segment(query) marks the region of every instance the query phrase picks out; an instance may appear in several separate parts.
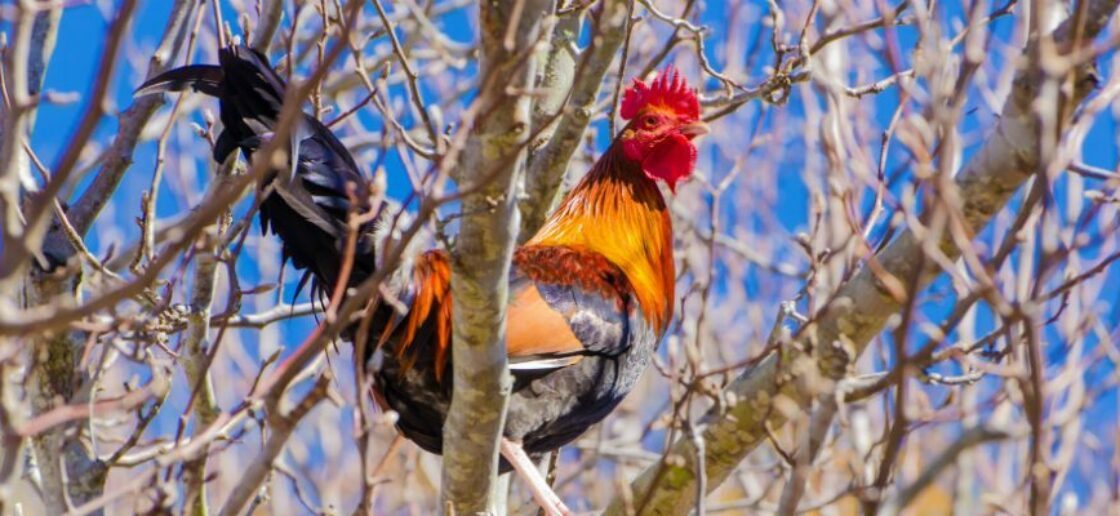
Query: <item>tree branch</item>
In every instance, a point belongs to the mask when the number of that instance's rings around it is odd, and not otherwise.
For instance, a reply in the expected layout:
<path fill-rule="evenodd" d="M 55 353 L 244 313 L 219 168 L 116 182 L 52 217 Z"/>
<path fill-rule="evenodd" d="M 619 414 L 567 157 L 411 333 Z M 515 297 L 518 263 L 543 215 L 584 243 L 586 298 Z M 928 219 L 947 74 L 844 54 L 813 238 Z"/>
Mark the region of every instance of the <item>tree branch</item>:
<path fill-rule="evenodd" d="M 725 411 L 711 411 L 704 417 L 706 450 L 705 461 L 709 492 L 720 485 L 747 455 L 766 439 L 766 425 L 777 427 L 785 423 L 794 410 L 804 410 L 821 388 L 835 390 L 849 363 L 855 360 L 884 326 L 888 318 L 902 307 L 902 296 L 917 294 L 899 291 L 900 279 L 919 274 L 919 291 L 934 278 L 938 270 L 931 264 L 918 272 L 924 254 L 936 251 L 953 260 L 961 254 L 957 243 L 948 233 L 933 242 L 916 235 L 911 227 L 880 253 L 867 261 L 855 276 L 841 286 L 834 298 L 800 333 L 795 342 L 741 375 L 726 390 L 736 402 L 725 407 Z M 1019 71 L 995 129 L 954 181 L 959 219 L 970 236 L 982 229 L 1040 166 L 1040 123 L 1033 106 L 1045 81 L 1055 79 L 1043 75 L 1035 67 Z M 648 507 L 658 514 L 686 514 L 694 504 L 696 476 L 692 440 L 684 439 L 675 442 L 669 453 L 682 458 L 681 463 L 648 469 L 631 484 L 635 499 L 650 499 Z M 1079 38 L 1083 46 L 1099 33 L 1117 7 L 1118 0 L 1091 0 Z M 1084 65 L 1069 71 L 1072 75 L 1069 105 L 1076 106 L 1087 97 L 1095 83 L 1093 66 Z M 1068 49 L 1075 38 L 1074 24 L 1067 20 L 1053 35 L 1054 42 Z M 624 506 L 620 497 L 615 499 L 606 514 L 623 514 Z M 1031 48 L 1024 53 L 1029 58 L 1035 55 Z M 799 350 L 814 350 L 813 357 Z M 1073 109 L 1063 110 L 1069 117 Z"/>
<path fill-rule="evenodd" d="M 321 401 L 327 397 L 331 375 L 322 373 L 310 391 L 289 411 L 283 414 L 277 413 L 270 417 L 268 427 L 271 432 L 262 449 L 245 470 L 243 475 L 228 497 L 220 512 L 220 516 L 233 516 L 239 514 L 264 482 L 273 467 L 273 463 L 277 458 L 301 420 Z"/>
<path fill-rule="evenodd" d="M 553 30 L 547 45 L 542 45 L 542 49 L 548 50 L 538 57 L 540 70 L 536 79 L 536 87 L 538 95 L 533 103 L 531 117 L 531 128 L 537 137 L 530 144 L 530 153 L 534 152 L 549 141 L 555 133 L 560 118 L 556 116 L 565 106 L 572 88 L 579 53 L 578 42 L 583 10 L 559 18 Z M 534 157 L 531 153 L 527 159 L 528 167 L 532 166 Z M 522 239 L 528 238 L 522 233 Z"/>
<path fill-rule="evenodd" d="M 220 409 L 217 403 L 208 371 L 211 342 L 208 335 L 211 324 L 212 306 L 221 251 L 220 242 L 230 225 L 231 216 L 229 209 L 218 218 L 215 224 L 202 234 L 195 255 L 196 264 L 189 307 L 187 332 L 181 347 L 184 370 L 191 388 L 198 390 L 192 394 L 193 402 L 191 406 L 196 429 L 206 427 L 218 417 Z M 184 466 L 186 489 L 183 514 L 208 515 L 205 485 L 205 475 L 207 454 L 203 453 L 200 457 Z M 220 164 L 212 188 L 219 190 L 227 187 L 239 153 L 234 152 L 228 157 L 226 163 Z"/>
<path fill-rule="evenodd" d="M 283 16 L 283 0 L 264 0 L 261 4 L 261 10 L 260 17 L 252 35 L 251 47 L 267 55 L 270 49 L 273 38 L 281 23 Z"/>
<path fill-rule="evenodd" d="M 5 246 L 21 238 L 24 230 L 20 200 L 21 187 L 31 187 L 29 156 L 23 150 L 34 123 L 36 105 L 30 100 L 40 93 L 48 64 L 55 45 L 61 9 L 57 6 L 19 4 L 18 17 L 15 22 L 15 41 L 3 63 L 4 73 L 0 85 L 8 94 L 5 102 L 0 102 L 0 178 L 0 236 Z M 24 455 L 24 435 L 17 431 L 25 416 L 26 408 L 14 382 L 8 382 L 9 374 L 14 373 L 18 365 L 0 359 L 0 440 L 3 450 L 0 454 L 0 490 L 11 490 L 11 482 L 17 478 Z M 19 300 L 19 289 L 5 289 L 0 294 L 0 310 L 15 309 Z M 0 512 L 4 512 L 6 503 L 0 500 Z"/>
<path fill-rule="evenodd" d="M 118 62 L 117 53 L 123 42 L 137 2 L 133 0 L 125 0 L 121 5 L 108 29 L 105 48 L 100 58 L 97 75 L 92 86 L 87 106 L 70 140 L 41 191 L 30 197 L 25 204 L 23 233 L 17 240 L 5 242 L 5 248 L 0 260 L 0 288 L 11 288 L 16 280 L 21 277 L 29 264 L 27 257 L 40 254 L 42 244 L 49 228 L 54 201 L 76 168 L 80 157 L 104 113 L 110 82 Z"/>
<path fill-rule="evenodd" d="M 522 215 L 521 230 L 522 240 L 530 238 L 540 227 L 551 210 L 567 167 L 591 120 L 600 89 L 624 37 L 628 5 L 627 0 L 605 0 L 595 15 L 595 32 L 592 37 L 590 47 L 584 51 L 575 74 L 576 78 L 563 113 L 549 142 L 534 153 L 528 164 L 526 178 L 526 197 L 519 202 Z M 575 41 L 564 41 L 567 33 L 552 45 L 575 45 Z M 550 73 L 562 73 L 564 65 L 557 62 Z M 554 79 L 557 87 L 564 81 L 558 75 L 555 79 L 545 78 L 545 84 Z"/>
<path fill-rule="evenodd" d="M 896 495 L 887 499 L 878 514 L 889 516 L 898 514 L 917 498 L 919 494 L 932 484 L 943 471 L 954 464 L 961 453 L 971 448 L 988 442 L 1007 439 L 1014 436 L 1008 432 L 1000 429 L 978 426 L 970 429 L 925 467 L 920 477 Z"/>
<path fill-rule="evenodd" d="M 132 161 L 132 156 L 143 130 L 152 116 L 165 102 L 162 95 L 149 95 L 135 99 L 132 105 L 119 115 L 117 132 L 105 153 L 101 169 L 88 187 L 70 209 L 70 218 L 79 234 L 85 235 L 102 209 L 112 196 Z M 165 71 L 178 60 L 181 53 L 187 46 L 187 41 L 192 30 L 191 22 L 197 16 L 201 3 L 197 0 L 175 0 L 160 42 L 149 63 L 146 79 L 152 78 Z M 59 252 L 53 236 L 48 236 L 47 251 L 54 253 Z"/>
<path fill-rule="evenodd" d="M 536 46 L 545 30 L 542 14 L 552 12 L 553 0 L 521 0 L 503 3 L 482 3 L 480 14 L 482 41 L 480 100 L 476 101 L 482 115 L 474 124 L 457 173 L 463 192 L 461 225 L 452 257 L 453 340 L 454 394 L 444 428 L 442 501 L 453 513 L 472 514 L 493 509 L 491 495 L 496 482 L 498 451 L 512 380 L 507 369 L 505 322 L 510 262 L 520 221 L 515 192 L 515 178 L 524 165 L 530 129 L 530 98 L 526 93 L 536 73 Z"/>
<path fill-rule="evenodd" d="M 59 9 L 20 1 L 14 25 L 13 38 L 4 63 L 4 76 L 6 97 L 0 107 L 3 122 L 0 131 L 0 216 L 0 234 L 5 249 L 18 246 L 24 235 L 27 222 L 21 208 L 21 189 L 32 189 L 35 185 L 31 179 L 28 158 L 23 148 L 32 127 L 36 104 L 33 100 L 40 91 L 49 56 L 53 49 Z M 11 301 L 8 295 L 0 296 L 0 304 Z M 15 288 L 3 288 L 6 293 L 15 293 Z M 16 277 L 13 271 L 10 278 Z"/>

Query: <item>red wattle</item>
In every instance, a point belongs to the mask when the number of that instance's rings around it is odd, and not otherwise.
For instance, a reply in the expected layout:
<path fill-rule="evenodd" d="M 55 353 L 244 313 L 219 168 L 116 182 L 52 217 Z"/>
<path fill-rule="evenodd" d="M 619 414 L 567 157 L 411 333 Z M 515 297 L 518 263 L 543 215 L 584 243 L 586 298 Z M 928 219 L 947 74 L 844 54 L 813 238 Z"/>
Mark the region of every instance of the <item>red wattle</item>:
<path fill-rule="evenodd" d="M 683 135 L 673 134 L 662 139 L 649 150 L 642 161 L 642 169 L 650 179 L 665 181 L 671 191 L 675 192 L 676 183 L 680 180 L 689 176 L 697 161 L 697 150 L 690 140 Z"/>

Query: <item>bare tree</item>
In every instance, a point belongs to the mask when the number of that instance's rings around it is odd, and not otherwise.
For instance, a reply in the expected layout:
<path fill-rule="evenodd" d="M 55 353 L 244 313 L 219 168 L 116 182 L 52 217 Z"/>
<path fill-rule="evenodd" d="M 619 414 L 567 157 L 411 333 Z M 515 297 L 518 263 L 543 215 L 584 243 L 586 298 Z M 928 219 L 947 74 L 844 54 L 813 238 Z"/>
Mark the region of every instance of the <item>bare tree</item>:
<path fill-rule="evenodd" d="M 510 253 L 536 232 L 564 189 L 584 173 L 614 135 L 620 91 L 674 63 L 699 89 L 712 134 L 702 142 L 698 173 L 671 196 L 678 276 L 675 320 L 651 371 L 611 417 L 541 466 L 572 509 L 614 514 L 854 512 L 896 514 L 917 507 L 955 513 L 1101 512 L 1120 501 L 1116 395 L 1120 392 L 1117 119 L 1116 0 L 933 3 L 856 0 L 677 2 L 648 0 L 386 1 L 174 0 L 157 28 L 143 25 L 145 3 L 23 0 L 2 7 L 0 165 L 0 513 L 190 512 L 535 513 L 527 489 L 495 475 L 509 380 L 503 335 Z M 311 297 L 284 264 L 275 238 L 255 230 L 261 179 L 286 155 L 282 143 L 300 112 L 312 113 L 338 134 L 393 208 L 381 230 L 377 273 L 350 291 Z M 372 302 L 400 303 L 387 293 L 419 249 L 445 247 L 453 258 L 454 403 L 446 425 L 443 463 L 395 434 L 395 415 L 375 409 L 361 356 L 373 340 L 339 338 Z M 290 84 L 275 138 L 252 158 L 212 163 L 217 104 L 195 93 L 133 98 L 119 110 L 112 102 L 170 66 L 215 62 L 218 48 L 237 40 L 263 51 Z M 55 55 L 84 42 L 58 28 L 69 17 L 103 17 L 107 22 L 86 91 L 57 91 Z M 46 104 L 72 109 L 72 120 L 40 109 Z"/>

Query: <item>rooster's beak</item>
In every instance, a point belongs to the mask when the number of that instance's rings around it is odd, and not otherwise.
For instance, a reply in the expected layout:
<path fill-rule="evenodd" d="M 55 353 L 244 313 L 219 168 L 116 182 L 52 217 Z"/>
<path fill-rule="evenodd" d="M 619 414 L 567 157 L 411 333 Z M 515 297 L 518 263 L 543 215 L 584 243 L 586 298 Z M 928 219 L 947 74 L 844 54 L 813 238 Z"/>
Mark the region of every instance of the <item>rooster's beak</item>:
<path fill-rule="evenodd" d="M 710 132 L 709 127 L 707 124 L 701 121 L 690 123 L 685 125 L 680 128 L 680 133 L 690 139 L 708 134 Z"/>

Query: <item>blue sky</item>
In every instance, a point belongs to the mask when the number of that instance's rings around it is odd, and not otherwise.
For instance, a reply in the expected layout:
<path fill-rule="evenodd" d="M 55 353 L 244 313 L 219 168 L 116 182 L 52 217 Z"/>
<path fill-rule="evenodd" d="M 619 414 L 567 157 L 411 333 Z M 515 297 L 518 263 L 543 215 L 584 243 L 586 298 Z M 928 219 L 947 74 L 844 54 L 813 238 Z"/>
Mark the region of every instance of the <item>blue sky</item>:
<path fill-rule="evenodd" d="M 83 100 L 69 105 L 41 105 L 31 145 L 48 165 L 54 162 L 75 128 L 96 73 L 97 59 L 103 47 L 107 21 L 97 6 L 68 7 L 62 18 L 58 43 L 47 74 L 45 90 L 81 93 Z M 807 228 L 808 192 L 805 178 L 799 172 L 810 149 L 796 148 L 796 144 L 784 150 L 782 167 L 787 170 L 777 188 L 782 199 L 772 214 L 790 236 Z M 136 150 L 133 166 L 115 200 L 120 209 L 107 213 L 105 223 L 121 228 L 117 235 L 124 243 L 135 239 L 137 232 L 131 207 L 139 204 L 140 192 L 147 187 L 155 159 L 155 144 L 147 141 Z M 142 1 L 131 29 L 133 37 L 123 52 L 132 55 L 148 55 L 156 45 L 170 7 L 170 1 Z M 1106 116 L 1088 133 L 1082 153 L 1085 162 L 1108 169 L 1117 167 L 1117 141 L 1114 119 Z M 1088 424 L 1101 437 L 1117 431 L 1117 390 L 1109 389 L 1098 400 Z M 718 69 L 730 58 L 719 53 L 722 31 L 728 30 L 722 15 L 726 7 L 722 1 L 710 1 L 700 22 L 713 26 L 708 57 Z M 1064 488 L 1083 494 L 1095 479 L 1093 474 L 1106 467 L 1116 445 L 1114 441 L 1102 443 L 1108 452 L 1084 459 L 1089 465 L 1076 469 Z M 757 102 L 744 107 L 745 120 L 753 122 L 762 115 L 762 127 L 770 128 L 779 114 L 796 118 L 804 115 L 804 101 L 796 90 L 788 106 L 763 109 Z M 131 104 L 131 91 L 142 79 L 143 70 L 131 69 L 123 58 L 114 80 L 112 113 Z M 995 114 L 974 95 L 961 126 L 964 133 L 975 133 L 991 126 Z M 949 308 L 936 294 L 952 297 L 952 286 L 942 278 L 932 286 L 921 313 L 933 322 Z M 474 36 L 469 11 L 460 11 L 441 21 L 455 40 L 468 41 Z M 168 218 L 189 208 L 191 200 L 176 197 L 173 184 L 165 180 L 158 215 Z M 883 128 L 899 101 L 898 90 L 893 88 L 876 97 L 870 113 Z M 756 271 L 747 276 L 747 291 L 757 295 L 774 296 L 782 294 L 767 290 L 774 280 L 764 271 Z M 1047 360 L 1060 365 L 1068 348 L 1054 328 L 1047 332 Z M 1120 309 L 1114 299 L 1100 299 L 1105 327 L 1115 329 L 1120 321 Z M 391 192 L 404 193 L 403 182 L 392 179 L 403 174 L 400 160 L 389 154 L 384 162 L 390 178 Z M 761 67 L 772 60 L 765 37 L 752 67 L 752 77 L 763 77 Z M 993 23 L 995 39 L 1006 42 L 1014 30 L 1011 17 Z M 115 130 L 116 117 L 107 115 L 99 127 L 95 140 L 107 142 Z M 283 335 L 304 336 L 313 323 L 308 319 L 283 325 Z M 1094 365 L 1087 377 L 1102 380 L 1115 373 L 1114 367 L 1103 361 Z M 912 49 L 918 36 L 913 29 L 899 28 L 900 47 Z M 254 265 L 243 259 L 238 267 L 249 282 L 260 279 Z M 1105 292 L 1120 291 L 1120 272 L 1108 271 Z M 959 6 L 947 6 L 938 13 L 947 20 L 960 18 Z M 377 131 L 380 122 L 366 112 L 360 117 L 364 127 Z M 728 223 L 761 228 L 761 220 L 730 220 L 734 213 L 727 212 Z M 896 146 L 889 157 L 890 169 L 907 157 Z M 759 23 L 745 24 L 735 30 L 770 32 Z M 1056 197 L 1062 198 L 1070 183 L 1064 179 L 1055 184 Z M 90 244 L 96 253 L 105 253 L 107 244 L 92 238 Z M 155 432 L 168 431 L 175 423 L 172 417 L 158 424 Z M 793 261 L 800 259 L 792 246 L 779 253 Z M 993 242 L 991 228 L 978 236 L 981 242 Z M 1095 350 L 1096 340 L 1092 337 L 1083 342 L 1087 350 Z M 1089 264 L 1097 255 L 1091 247 L 1083 256 Z M 995 325 L 990 313 L 981 309 L 981 319 Z M 225 19 L 234 21 L 237 15 L 226 5 Z M 1104 188 L 1099 182 L 1087 181 L 1087 188 Z M 965 159 L 977 149 L 975 144 L 965 149 Z M 608 136 L 601 130 L 599 143 L 604 144 Z M 1111 67 L 1104 63 L 1100 70 L 1107 75 Z M 293 337 L 285 344 L 292 346 L 301 339 Z M 435 90 L 425 89 L 425 95 L 435 95 Z M 206 168 L 199 166 L 199 181 Z M 885 369 L 893 357 L 886 356 Z M 289 287 L 295 274 L 288 274 Z M 0 24 L 6 32 L 11 25 Z M 172 400 L 172 406 L 185 400 Z M 941 372 L 953 372 L 951 367 Z"/>

